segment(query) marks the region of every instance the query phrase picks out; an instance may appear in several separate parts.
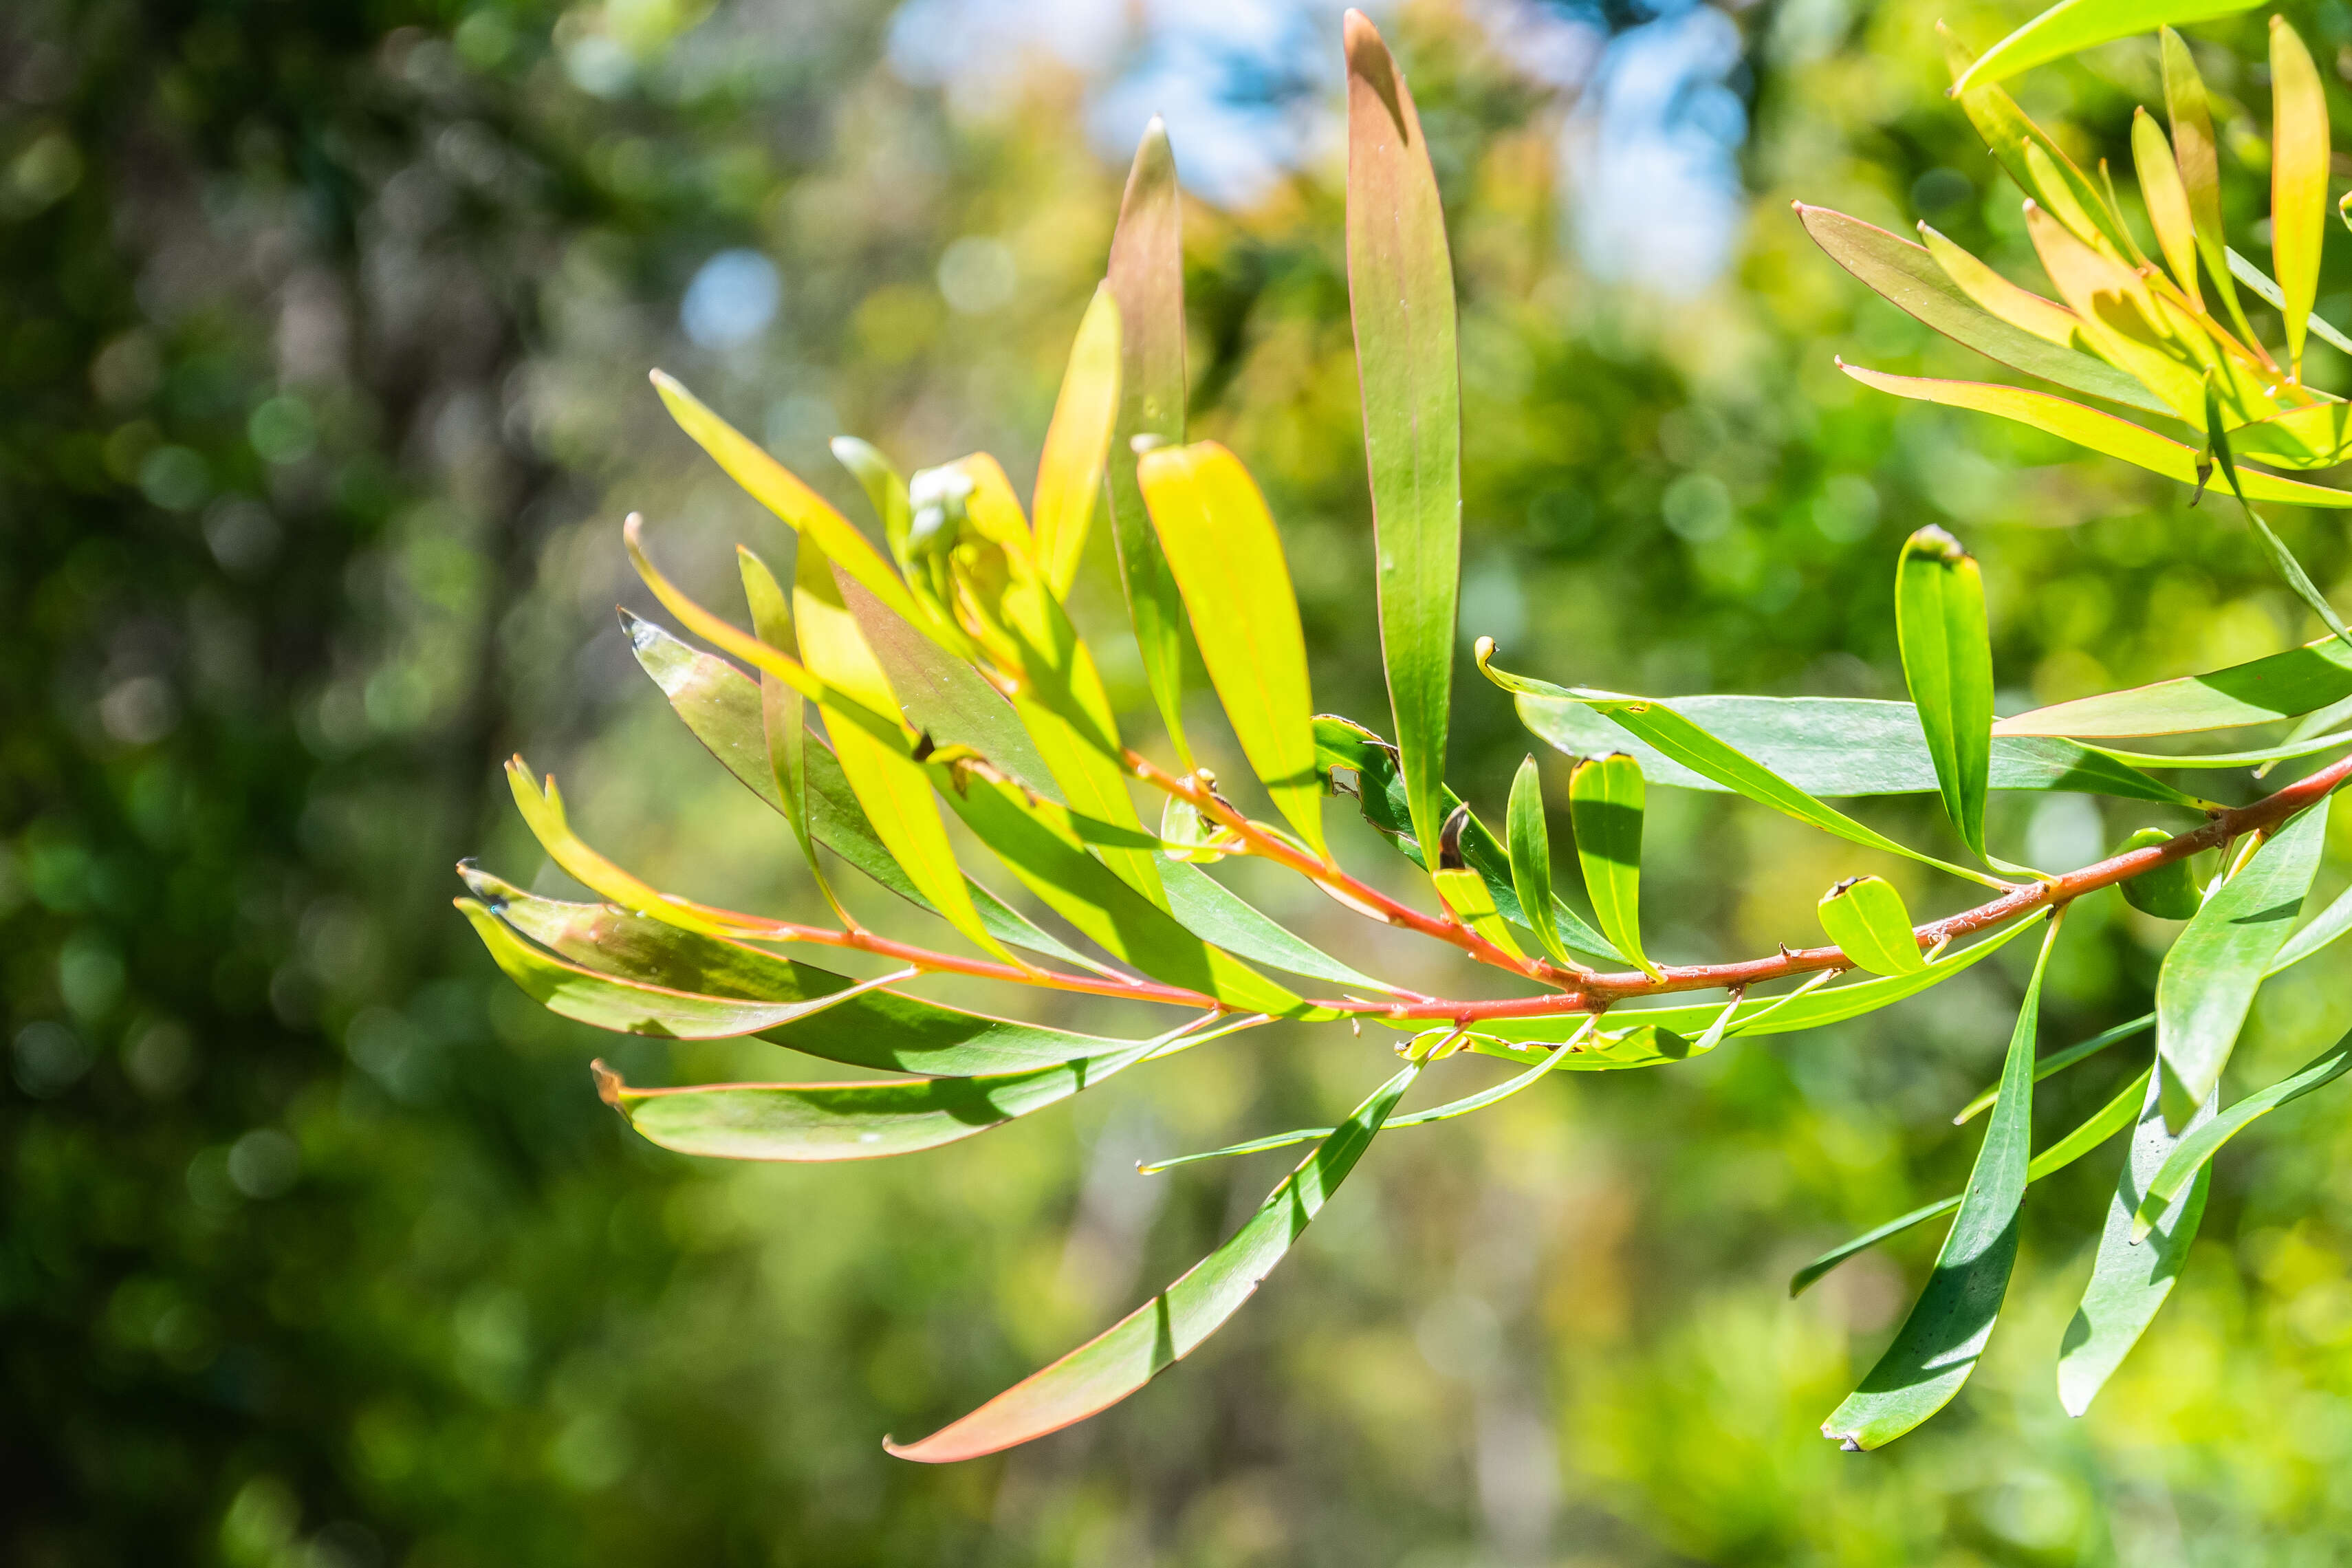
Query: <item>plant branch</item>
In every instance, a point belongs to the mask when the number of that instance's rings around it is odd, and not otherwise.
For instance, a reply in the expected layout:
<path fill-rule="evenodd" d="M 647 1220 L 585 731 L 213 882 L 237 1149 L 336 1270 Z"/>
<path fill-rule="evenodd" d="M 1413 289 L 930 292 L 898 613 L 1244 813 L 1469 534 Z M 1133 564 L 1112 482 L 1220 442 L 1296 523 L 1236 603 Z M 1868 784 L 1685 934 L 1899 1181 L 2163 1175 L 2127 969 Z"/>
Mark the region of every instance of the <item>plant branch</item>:
<path fill-rule="evenodd" d="M 2302 809 L 2323 800 L 2352 777 L 2352 756 L 2346 756 L 2310 776 L 2246 806 L 2210 813 L 2204 826 L 2165 843 L 2121 854 L 2082 869 L 2016 889 L 1990 902 L 1915 929 L 1915 938 L 1922 948 L 1978 932 L 2049 906 L 2057 906 L 2252 833 L 2271 830 Z M 1381 1009 L 1380 1016 L 1397 1021 L 1449 1019 L 1465 1025 L 1480 1020 L 1602 1011 L 1616 1001 L 1634 996 L 1718 988 L 1740 988 L 1776 979 L 1854 966 L 1841 947 L 1782 951 L 1772 957 L 1711 965 L 1667 966 L 1657 978 L 1636 972 L 1585 976 L 1578 993 L 1484 1002 L 1412 1004 Z"/>
<path fill-rule="evenodd" d="M 1144 783 L 1188 803 L 1234 835 L 1254 854 L 1276 861 L 1313 880 L 1339 901 L 1372 920 L 1408 930 L 1458 947 L 1474 959 L 1560 991 L 1579 987 L 1592 978 L 1590 971 L 1562 967 L 1541 958 L 1517 957 L 1481 937 L 1459 921 L 1426 916 L 1346 872 L 1334 863 L 1318 858 L 1246 818 L 1196 777 L 1173 775 L 1131 750 L 1126 752 L 1127 765 Z M 1443 1017 L 1447 1003 L 1433 1001 L 1409 1005 L 1441 1009 L 1397 1016 Z M 1318 1005 L 1349 1007 L 1347 1004 L 1327 1003 Z"/>

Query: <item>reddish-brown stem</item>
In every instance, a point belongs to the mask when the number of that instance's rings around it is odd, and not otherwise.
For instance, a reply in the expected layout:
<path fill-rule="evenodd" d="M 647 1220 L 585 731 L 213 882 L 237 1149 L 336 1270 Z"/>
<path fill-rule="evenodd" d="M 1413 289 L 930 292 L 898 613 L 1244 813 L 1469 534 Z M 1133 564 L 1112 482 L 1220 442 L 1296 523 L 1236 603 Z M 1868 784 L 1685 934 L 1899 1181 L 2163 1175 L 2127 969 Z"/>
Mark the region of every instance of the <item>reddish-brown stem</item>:
<path fill-rule="evenodd" d="M 1139 779 L 1158 789 L 1182 799 L 1231 832 L 1254 854 L 1283 865 L 1313 880 L 1369 917 L 1454 945 L 1476 960 L 1555 988 L 1577 987 L 1590 978 L 1587 971 L 1564 969 L 1540 958 L 1517 958 L 1457 921 L 1427 916 L 1252 823 L 1197 778 L 1173 775 L 1130 750 L 1125 754 L 1129 765 Z M 1444 1016 L 1443 1013 L 1411 1016 Z"/>
<path fill-rule="evenodd" d="M 2128 852 L 2074 872 L 2023 886 L 1976 908 L 1916 928 L 1915 937 L 1922 947 L 1979 932 L 2042 908 L 2056 906 L 2252 833 L 2273 828 L 2301 809 L 2321 800 L 2352 778 L 2352 754 L 2246 807 L 2214 813 L 2204 826 L 2157 846 Z M 1485 1002 L 1412 1004 L 1380 1009 L 1380 1016 L 1402 1021 L 1426 1019 L 1461 1022 L 1603 1010 L 1615 1001 L 1635 996 L 1717 988 L 1741 988 L 1767 981 L 1853 965 L 1841 948 L 1832 947 L 1783 951 L 1771 957 L 1713 965 L 1667 966 L 1657 978 L 1635 972 L 1587 976 L 1578 993 Z"/>

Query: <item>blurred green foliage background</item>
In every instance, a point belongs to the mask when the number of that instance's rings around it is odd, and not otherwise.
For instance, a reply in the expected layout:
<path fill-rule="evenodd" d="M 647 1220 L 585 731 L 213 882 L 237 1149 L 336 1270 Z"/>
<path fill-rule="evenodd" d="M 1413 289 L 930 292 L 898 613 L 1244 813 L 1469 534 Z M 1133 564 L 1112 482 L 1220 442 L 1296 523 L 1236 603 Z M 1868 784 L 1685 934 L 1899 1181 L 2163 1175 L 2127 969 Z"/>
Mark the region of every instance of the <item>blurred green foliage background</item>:
<path fill-rule="evenodd" d="M 2050 1369 L 2120 1150 L 2036 1188 L 2011 1312 L 1956 1407 L 1886 1452 L 1840 1455 L 1815 1428 L 1884 1342 L 1934 1253 L 1932 1228 L 1786 1301 L 1786 1274 L 1826 1244 L 1958 1185 L 1976 1145 L 1948 1116 L 1998 1068 L 2017 963 L 1857 1025 L 1738 1046 L 1679 1071 L 1578 1078 L 1475 1119 L 1387 1139 L 1268 1290 L 1202 1353 L 1108 1416 L 999 1459 L 930 1470 L 883 1456 L 1088 1334 L 1214 1244 L 1286 1166 L 1276 1154 L 1139 1179 L 1135 1160 L 1328 1117 L 1390 1069 L 1383 1044 L 1297 1027 L 1255 1032 L 971 1143 L 880 1166 L 745 1167 L 677 1159 L 637 1142 L 592 1092 L 591 1054 L 654 1082 L 807 1071 L 759 1044 L 665 1049 L 553 1020 L 500 979 L 446 904 L 459 855 L 559 888 L 506 805 L 496 763 L 518 748 L 561 775 L 591 837 L 666 887 L 787 912 L 813 901 L 784 834 L 677 728 L 616 632 L 622 512 L 646 510 L 665 561 L 723 605 L 734 538 L 785 557 L 789 541 L 669 426 L 643 376 L 664 365 L 848 506 L 824 439 L 855 431 L 911 466 L 987 447 L 1024 484 L 1143 118 L 1164 109 L 1186 174 L 1195 429 L 1234 446 L 1270 492 L 1306 606 L 1320 704 L 1385 728 L 1340 233 L 1336 5 L 804 0 L 17 0 L 0 13 L 0 944 L 10 1073 L 0 1098 L 0 1557 L 16 1563 L 415 1564 L 2324 1563 L 2352 1531 L 2352 1281 L 2337 1102 L 2303 1101 L 2229 1151 L 2184 1286 L 2087 1419 L 2062 1415 Z M 1896 695 L 1890 570 L 1910 529 L 1944 522 L 1986 561 L 2005 702 L 2021 706 L 2256 656 L 2315 633 L 2226 510 L 2021 432 L 1864 394 L 1832 363 L 1982 374 L 1813 252 L 1786 207 L 1799 196 L 1899 228 L 1922 216 L 2031 280 L 2016 195 L 1943 98 L 1937 17 L 1980 47 L 2034 8 L 2017 0 L 1433 1 L 1380 13 L 1412 78 L 1447 197 L 1465 316 L 1465 650 L 1452 774 L 1491 814 L 1529 740 L 1465 658 L 1481 631 L 1532 673 L 1633 690 Z M 1937 911 L 1968 895 L 1719 796 L 1653 796 L 1652 952 L 1681 961 L 1812 940 L 1811 902 L 1835 877 L 1876 868 Z M 2166 931 L 2103 894 L 2075 911 L 2053 973 L 2043 1039 L 2060 1045 L 2145 1009 Z M 2152 47 L 2134 42 L 2024 78 L 2020 96 L 2087 156 L 2122 153 L 2132 103 L 2159 101 Z M 2261 16 L 2200 29 L 2243 226 L 2263 208 Z M 2265 1082 L 2352 1023 L 2326 962 L 2265 991 L 2234 1072 Z M 1998 804 L 1995 837 L 2043 866 L 2081 865 L 2158 812 L 2059 796 Z M 1357 964 L 1432 985 L 1453 969 L 1277 882 L 1245 889 Z M 2048 1086 L 2038 1119 L 2068 1126 L 2136 1068 L 2122 1050 Z M 2294 5 L 2347 117 L 2352 7 Z M 2281 530 L 2324 585 L 2352 574 L 2338 523 L 2284 515 Z M 1119 608 L 1099 529 L 1080 610 L 1108 647 Z M 2320 310 L 2352 318 L 2340 236 Z M 1131 657 L 1113 671 L 1139 733 L 1148 707 Z M 1927 803 L 1871 814 L 1935 843 Z M 1402 865 L 1360 831 L 1342 848 L 1391 878 Z"/>

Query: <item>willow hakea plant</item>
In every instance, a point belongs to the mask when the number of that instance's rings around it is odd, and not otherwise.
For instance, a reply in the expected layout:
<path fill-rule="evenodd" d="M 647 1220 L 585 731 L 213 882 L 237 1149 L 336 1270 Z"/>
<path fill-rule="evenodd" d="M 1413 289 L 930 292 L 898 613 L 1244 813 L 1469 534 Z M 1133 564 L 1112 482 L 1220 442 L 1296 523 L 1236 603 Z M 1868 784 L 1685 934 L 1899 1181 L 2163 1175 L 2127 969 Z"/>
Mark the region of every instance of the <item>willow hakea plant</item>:
<path fill-rule="evenodd" d="M 463 908 L 502 968 L 554 1012 L 617 1031 L 687 1039 L 752 1035 L 888 1079 L 639 1089 L 597 1064 L 601 1092 L 648 1140 L 686 1152 L 752 1160 L 857 1160 L 935 1148 L 1041 1110 L 1128 1068 L 1279 1018 L 1393 1030 L 1404 1063 L 1338 1127 L 1293 1131 L 1213 1153 L 1313 1145 L 1250 1220 L 1197 1267 L 1095 1340 L 898 1455 L 935 1462 L 995 1452 L 1101 1411 L 1190 1352 L 1253 1294 L 1380 1132 L 1479 1110 L 1559 1072 L 1662 1068 L 1755 1036 L 1843 1021 L 1923 993 L 2033 930 L 2041 948 L 1998 1081 L 1958 1116 L 1990 1114 L 1967 1191 L 1861 1236 L 1800 1271 L 1792 1290 L 1904 1228 L 1954 1213 L 1937 1268 L 1889 1349 L 1823 1428 L 1850 1448 L 1886 1444 L 1950 1401 L 1987 1343 L 2011 1275 L 2025 1186 L 2126 1131 L 2130 1140 L 2084 1301 L 2058 1360 L 2063 1404 L 2080 1414 L 2165 1300 L 2198 1223 L 2214 1152 L 2249 1121 L 2352 1066 L 2352 1040 L 2284 1081 L 2223 1108 L 2218 1085 L 2257 987 L 2352 928 L 2352 897 L 2289 934 L 2316 871 L 2328 795 L 2352 773 L 2352 647 L 2327 639 L 2247 665 L 1998 719 L 1977 563 L 1940 529 L 1913 534 L 1895 566 L 1900 653 L 1911 701 L 1622 695 L 1507 674 L 1482 638 L 1476 660 L 1537 736 L 1575 757 L 1566 802 L 1590 922 L 1556 893 L 1542 787 L 1532 758 L 1518 770 L 1499 837 L 1444 783 L 1458 568 L 1459 417 L 1453 279 L 1437 193 L 1411 94 L 1370 23 L 1349 13 L 1347 240 L 1394 738 L 1313 710 L 1304 638 L 1277 528 L 1242 462 L 1215 442 L 1186 442 L 1179 209 L 1170 148 L 1155 122 L 1134 161 L 1103 285 L 1081 321 L 1026 513 L 994 460 L 975 455 L 902 479 L 870 446 L 835 442 L 877 512 L 886 551 L 671 379 L 655 382 L 679 425 L 798 535 L 790 583 L 740 552 L 748 632 L 687 597 L 654 565 L 633 517 L 626 547 L 656 599 L 713 654 L 624 612 L 635 656 L 716 759 L 783 816 L 835 923 L 796 924 L 663 894 L 576 838 L 553 783 L 510 767 L 519 807 L 551 859 L 606 902 L 546 900 L 468 866 Z M 2035 199 L 2031 230 L 2066 303 L 2030 296 L 1931 233 L 1927 249 L 1816 208 L 1804 220 L 1839 258 L 1906 310 L 2013 366 L 2200 433 L 2194 445 L 2042 393 L 1852 374 L 1891 390 L 2020 417 L 2190 482 L 2218 462 L 2242 498 L 2347 504 L 2352 497 L 2232 464 L 2231 455 L 2307 467 L 2342 456 L 2334 398 L 2302 384 L 2328 140 L 2314 77 L 2292 31 L 2275 27 L 2274 289 L 2221 241 L 2210 128 L 2185 47 L 2164 35 L 2173 135 L 2134 138 L 2168 276 L 2141 257 L 2118 210 L 1994 84 L 1997 76 L 2159 21 L 2227 8 L 2068 2 L 1960 71 L 1960 100 Z M 1638 906 L 1644 791 L 1657 786 L 1737 793 L 1837 837 L 1984 885 L 1987 902 L 1920 926 L 1882 878 L 1840 880 L 1818 906 L 1827 944 L 1715 964 L 1664 965 L 1644 952 Z M 2152 1015 L 2037 1058 L 2040 981 L 2072 900 L 2113 884 L 2149 914 L 2186 921 L 2164 961 Z M 1243 902 L 1203 867 L 1239 855 L 1277 863 L 1371 922 L 1418 934 L 1514 978 L 1521 994 L 1473 1001 L 1423 994 L 1359 972 Z M 2053 876 L 1993 856 L 1984 809 L 1990 790 L 2087 791 L 2199 815 L 2189 831 L 2144 830 L 2102 863 Z M 1062 607 L 1098 504 L 1107 509 L 1143 668 L 1166 735 L 1152 755 L 1121 739 L 1097 662 Z M 919 993 L 938 973 L 1162 1005 L 1170 1024 L 1147 1038 L 1105 1039 L 949 1007 Z M 2084 1124 L 2035 1154 L 2029 1144 L 2035 1081 L 2154 1026 L 2148 1068 Z M 1248 815 L 1194 759 L 1181 721 L 1186 628 L 1276 821 Z M 1418 899 L 1398 899 L 1338 864 L 1322 826 L 1330 797 L 1344 797 L 1429 879 Z M 1967 857 L 1949 862 L 1891 840 L 1825 803 L 1825 797 L 1937 795 Z M 945 919 L 969 950 L 918 947 L 860 923 L 840 866 Z M 2253 768 L 2335 757 L 2253 804 L 2225 810 L 2158 777 L 2179 768 Z M 2285 744 L 2217 756 L 2141 755 L 2112 742 L 2310 715 Z M 1517 1065 L 1515 1077 L 1432 1110 L 1394 1113 L 1419 1076 L 1468 1051 Z M 1072 935 L 1044 930 L 958 863 L 942 806 Z M 2285 370 L 2252 332 L 2230 279 L 2285 300 Z M 895 966 L 857 983 L 803 960 L 833 947 Z"/>

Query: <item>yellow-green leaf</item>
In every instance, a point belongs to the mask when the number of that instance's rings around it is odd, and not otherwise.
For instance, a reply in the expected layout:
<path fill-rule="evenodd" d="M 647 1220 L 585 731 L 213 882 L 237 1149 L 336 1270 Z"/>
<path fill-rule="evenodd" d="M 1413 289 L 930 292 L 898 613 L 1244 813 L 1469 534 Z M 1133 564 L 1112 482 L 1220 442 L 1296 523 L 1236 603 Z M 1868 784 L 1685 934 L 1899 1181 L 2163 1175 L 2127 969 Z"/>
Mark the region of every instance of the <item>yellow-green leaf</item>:
<path fill-rule="evenodd" d="M 1204 662 L 1243 750 L 1275 804 L 1311 847 L 1328 858 L 1321 820 L 1321 781 L 1316 766 L 1309 678 L 1297 601 L 1276 528 L 1257 489 L 1238 458 L 1215 442 L 1148 452 L 1139 467 L 1139 479 L 1160 543 L 1181 593 Z"/>
<path fill-rule="evenodd" d="M 1076 571 L 1100 490 L 1119 402 L 1121 363 L 1121 321 L 1113 292 L 1108 284 L 1098 288 L 1081 322 L 1043 448 L 1033 500 L 1037 563 L 1056 599 L 1066 598 Z"/>
<path fill-rule="evenodd" d="M 2030 68 L 2116 39 L 2137 35 L 2163 24 L 2186 24 L 2234 15 L 2254 7 L 2262 0 L 2062 0 L 1992 46 L 1969 68 L 1950 90 L 1956 96 L 1968 89 L 2011 77 Z"/>
<path fill-rule="evenodd" d="M 760 675 L 763 733 L 771 766 L 788 823 L 820 892 L 845 924 L 848 918 L 818 858 L 813 836 L 807 792 L 805 705 L 802 692 L 771 674 Z M 772 647 L 795 646 L 788 599 L 772 572 L 753 552 L 738 545 L 739 565 L 756 637 Z"/>
<path fill-rule="evenodd" d="M 1984 384 L 1895 375 L 1841 363 L 1841 369 L 1859 382 L 1898 396 L 1990 414 L 2020 423 L 2183 483 L 2193 485 L 2199 481 L 2200 453 L 2196 449 L 2116 417 L 2053 395 L 2023 388 Z M 2352 493 L 2248 469 L 2242 475 L 2248 498 L 2290 504 L 2333 509 L 2352 508 Z"/>
<path fill-rule="evenodd" d="M 2201 309 L 2196 229 L 2188 193 L 2170 143 L 2146 108 L 2135 108 L 2132 134 L 2135 165 L 2143 198 L 2161 251 L 2173 276 L 2191 305 Z"/>
<path fill-rule="evenodd" d="M 871 542 L 804 482 L 699 401 L 677 380 L 656 370 L 651 377 L 663 401 L 682 429 L 702 447 L 745 490 L 846 570 L 887 605 L 920 626 L 930 623 L 917 608 L 904 584 Z"/>
<path fill-rule="evenodd" d="M 1580 868 L 1599 928 L 1611 942 L 1643 971 L 1654 976 L 1661 973 L 1642 947 L 1639 917 L 1639 885 L 1645 788 L 1638 762 L 1623 752 L 1579 761 L 1570 779 L 1570 818 Z"/>
<path fill-rule="evenodd" d="M 2315 300 L 2325 226 L 2330 155 L 2328 115 L 2320 75 L 2299 35 L 2281 16 L 2273 16 L 2270 25 L 2270 60 L 2273 98 L 2272 163 L 2272 237 L 2273 270 L 2284 298 L 2284 310 L 2291 374 L 2299 382 L 2309 315 Z"/>
<path fill-rule="evenodd" d="M 920 892 L 955 928 L 977 945 L 1009 963 L 1020 963 L 981 922 L 937 807 L 929 776 L 913 756 L 908 736 L 895 743 L 871 731 L 823 703 L 835 757 L 849 786 L 881 842 Z M 796 563 L 793 601 L 800 648 L 806 666 L 828 685 L 873 710 L 896 715 L 899 710 L 886 676 L 847 608 L 828 557 L 812 534 L 803 533 Z"/>
<path fill-rule="evenodd" d="M 1927 963 L 1912 927 L 1911 917 L 1897 889 L 1878 877 L 1861 877 L 1840 881 L 1820 900 L 1817 913 L 1823 930 L 1856 965 L 1871 973 L 1885 975 L 1914 973 L 1924 970 Z"/>
<path fill-rule="evenodd" d="M 2186 41 L 2168 26 L 2159 30 L 2166 97 L 2174 157 L 2189 209 L 2199 251 L 2242 341 L 2258 353 L 2262 351 L 2238 296 L 2229 265 L 2221 208 L 2217 143 L 2205 86 Z"/>

